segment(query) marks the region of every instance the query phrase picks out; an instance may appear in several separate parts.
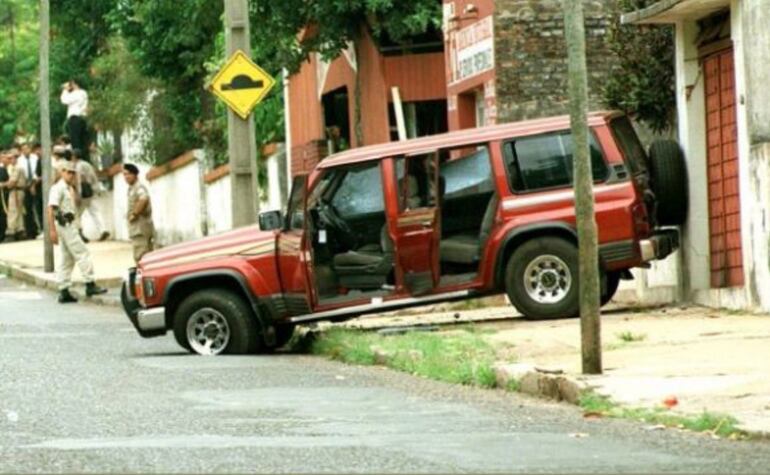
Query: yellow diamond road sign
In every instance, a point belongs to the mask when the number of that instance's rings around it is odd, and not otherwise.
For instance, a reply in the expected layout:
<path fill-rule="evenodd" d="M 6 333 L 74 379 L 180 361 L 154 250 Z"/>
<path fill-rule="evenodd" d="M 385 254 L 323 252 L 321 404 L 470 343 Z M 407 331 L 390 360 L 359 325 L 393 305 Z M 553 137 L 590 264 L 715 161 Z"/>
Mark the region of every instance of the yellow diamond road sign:
<path fill-rule="evenodd" d="M 242 51 L 238 50 L 228 61 L 213 79 L 208 88 L 221 99 L 236 113 L 245 120 L 257 104 L 262 101 L 275 84 L 275 80 L 261 68 L 257 65 Z"/>

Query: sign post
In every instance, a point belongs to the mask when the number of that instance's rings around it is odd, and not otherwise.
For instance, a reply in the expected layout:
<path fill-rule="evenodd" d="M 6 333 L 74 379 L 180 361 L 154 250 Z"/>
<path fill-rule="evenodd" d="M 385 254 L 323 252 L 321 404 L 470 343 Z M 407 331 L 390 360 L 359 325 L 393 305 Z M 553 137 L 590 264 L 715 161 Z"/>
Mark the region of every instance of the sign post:
<path fill-rule="evenodd" d="M 226 51 L 231 60 L 227 63 L 232 71 L 226 75 L 227 65 L 217 76 L 210 86 L 212 92 L 225 101 L 228 105 L 228 152 L 230 165 L 232 224 L 234 228 L 256 223 L 259 210 L 259 193 L 256 143 L 253 118 L 250 113 L 253 106 L 260 101 L 269 90 L 262 78 L 262 87 L 259 86 L 260 79 L 245 72 L 251 54 L 248 9 L 248 0 L 224 0 L 226 31 Z M 263 92 L 255 101 L 255 89 Z"/>

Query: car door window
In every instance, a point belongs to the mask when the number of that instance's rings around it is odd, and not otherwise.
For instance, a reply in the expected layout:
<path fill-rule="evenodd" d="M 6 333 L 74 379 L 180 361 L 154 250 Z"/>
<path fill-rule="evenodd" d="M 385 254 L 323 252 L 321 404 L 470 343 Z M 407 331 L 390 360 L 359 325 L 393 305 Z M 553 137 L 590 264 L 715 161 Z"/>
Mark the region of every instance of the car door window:
<path fill-rule="evenodd" d="M 382 188 L 382 182 L 379 161 L 361 166 L 353 167 L 346 171 L 344 177 L 332 199 L 332 204 L 341 217 L 347 218 L 384 211 L 384 202 Z"/>
<path fill-rule="evenodd" d="M 452 199 L 475 194 L 492 191 L 492 175 L 488 147 L 480 146 L 476 151 L 456 159 L 452 159 L 442 164 L 440 173 L 444 188 L 444 199 Z"/>
<path fill-rule="evenodd" d="M 557 133 L 526 137 L 505 143 L 506 162 L 513 191 L 523 192 L 572 186 L 573 180 L 573 144 L 571 132 L 566 131 Z M 594 181 L 604 181 L 608 175 L 608 169 L 602 153 L 592 134 L 590 140 L 590 151 Z"/>
<path fill-rule="evenodd" d="M 290 199 L 287 208 L 287 213 L 286 218 L 287 224 L 287 228 L 291 230 L 303 229 L 304 223 L 304 201 L 306 190 L 307 175 L 302 175 L 294 178 Z"/>
<path fill-rule="evenodd" d="M 436 181 L 437 153 L 432 153 L 396 158 L 396 174 L 398 190 L 399 207 L 400 211 L 415 209 L 436 207 L 438 195 L 438 187 Z"/>

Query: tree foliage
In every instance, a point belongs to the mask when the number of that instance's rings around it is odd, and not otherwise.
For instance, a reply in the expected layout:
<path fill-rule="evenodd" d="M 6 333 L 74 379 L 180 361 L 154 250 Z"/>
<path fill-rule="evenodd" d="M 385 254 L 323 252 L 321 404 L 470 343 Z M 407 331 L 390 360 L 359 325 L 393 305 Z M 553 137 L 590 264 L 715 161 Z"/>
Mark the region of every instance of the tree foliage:
<path fill-rule="evenodd" d="M 610 47 L 619 60 L 619 64 L 608 79 L 605 91 L 605 99 L 610 107 L 625 111 L 646 124 L 655 132 L 662 132 L 672 127 L 674 123 L 676 109 L 673 28 L 669 26 L 645 25 L 620 25 L 620 14 L 649 6 L 654 0 L 618 0 L 616 7 L 616 22 L 611 26 L 609 34 Z"/>
<path fill-rule="evenodd" d="M 283 67 L 294 73 L 311 52 L 319 52 L 326 60 L 335 58 L 358 36 L 362 25 L 368 25 L 375 38 L 386 36 L 396 43 L 409 43 L 413 37 L 433 29 L 438 30 L 441 25 L 443 3 L 439 0 L 257 0 L 251 3 L 251 17 L 260 20 L 253 22 L 252 34 L 259 44 L 258 53 L 272 68 Z M 306 26 L 312 34 L 304 35 L 300 41 L 298 35 Z M 264 38 L 272 38 L 266 43 Z"/>
<path fill-rule="evenodd" d="M 0 4 L 0 148 L 10 146 L 18 132 L 24 135 L 37 132 L 39 121 L 39 111 L 37 94 L 38 74 L 38 41 L 39 31 L 37 23 L 37 3 L 24 0 L 3 0 Z"/>

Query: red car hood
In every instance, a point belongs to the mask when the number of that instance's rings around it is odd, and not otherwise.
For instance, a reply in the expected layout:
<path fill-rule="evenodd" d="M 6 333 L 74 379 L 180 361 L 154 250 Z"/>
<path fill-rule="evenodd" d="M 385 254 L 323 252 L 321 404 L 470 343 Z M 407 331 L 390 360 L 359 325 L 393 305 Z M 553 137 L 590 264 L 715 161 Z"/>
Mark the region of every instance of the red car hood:
<path fill-rule="evenodd" d="M 149 253 L 142 258 L 140 264 L 142 268 L 147 269 L 192 263 L 215 258 L 236 255 L 254 256 L 275 252 L 275 233 L 271 231 L 260 231 L 257 225 L 243 228 L 198 240 L 174 245 Z"/>

